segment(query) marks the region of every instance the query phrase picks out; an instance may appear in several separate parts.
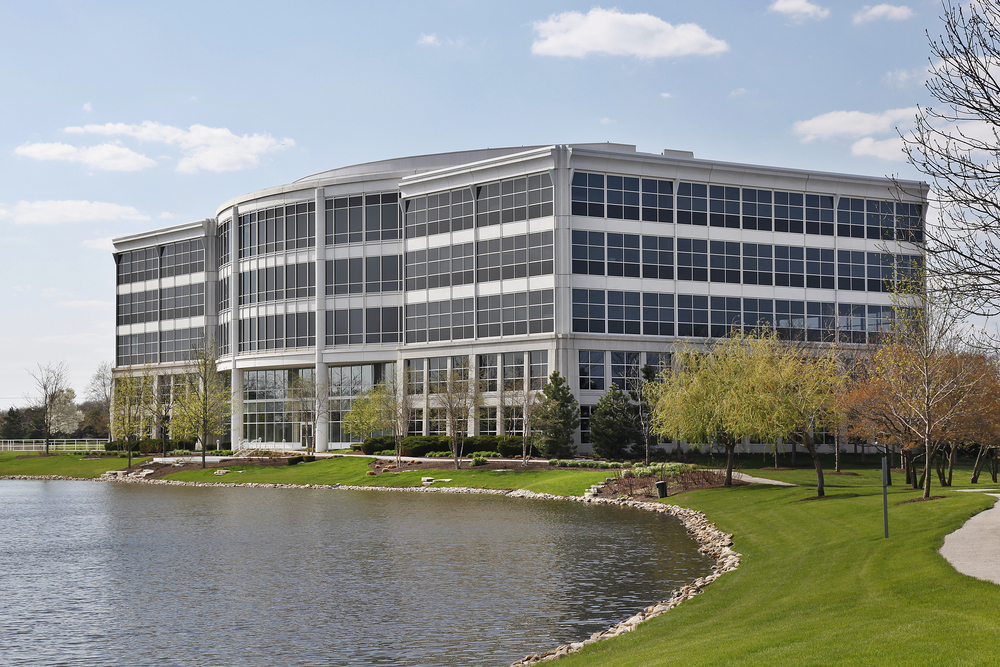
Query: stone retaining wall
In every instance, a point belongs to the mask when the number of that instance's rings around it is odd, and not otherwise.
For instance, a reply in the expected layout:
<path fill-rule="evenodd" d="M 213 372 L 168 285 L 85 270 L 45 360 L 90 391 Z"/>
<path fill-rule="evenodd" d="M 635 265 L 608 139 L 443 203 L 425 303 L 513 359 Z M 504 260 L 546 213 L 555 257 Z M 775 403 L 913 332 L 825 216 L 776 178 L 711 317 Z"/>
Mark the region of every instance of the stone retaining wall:
<path fill-rule="evenodd" d="M 117 483 L 207 487 L 273 488 L 290 489 L 341 489 L 363 491 L 400 491 L 404 492 L 503 495 L 513 498 L 543 499 L 614 505 L 670 515 L 681 521 L 690 536 L 700 545 L 699 551 L 716 561 L 711 573 L 673 591 L 671 597 L 647 607 L 642 611 L 602 632 L 597 632 L 584 640 L 563 645 L 551 650 L 536 654 L 530 654 L 510 666 L 522 667 L 558 658 L 581 649 L 587 645 L 633 631 L 640 623 L 660 615 L 698 594 L 721 575 L 738 567 L 741 555 L 732 549 L 732 535 L 723 532 L 710 523 L 703 513 L 687 508 L 661 503 L 574 496 L 560 496 L 523 490 L 478 489 L 462 487 L 397 487 L 244 483 L 187 482 L 183 481 L 129 477 L 108 474 L 97 478 L 77 478 L 61 476 L 30 476 L 24 475 L 0 476 L 0 480 L 58 480 L 97 481 Z"/>

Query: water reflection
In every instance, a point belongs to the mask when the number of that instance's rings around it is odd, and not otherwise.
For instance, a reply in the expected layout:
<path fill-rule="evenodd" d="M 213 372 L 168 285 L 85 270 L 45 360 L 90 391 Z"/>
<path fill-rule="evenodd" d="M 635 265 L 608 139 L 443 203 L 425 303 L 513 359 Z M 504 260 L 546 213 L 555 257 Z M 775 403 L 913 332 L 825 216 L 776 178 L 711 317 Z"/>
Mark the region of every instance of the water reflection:
<path fill-rule="evenodd" d="M 495 497 L 348 491 L 131 486 L 81 482 L 0 482 L 2 545 L 0 549 L 0 624 L 8 630 L 4 658 L 8 664 L 123 665 L 498 665 L 605 629 L 710 569 L 675 519 L 613 507 Z"/>

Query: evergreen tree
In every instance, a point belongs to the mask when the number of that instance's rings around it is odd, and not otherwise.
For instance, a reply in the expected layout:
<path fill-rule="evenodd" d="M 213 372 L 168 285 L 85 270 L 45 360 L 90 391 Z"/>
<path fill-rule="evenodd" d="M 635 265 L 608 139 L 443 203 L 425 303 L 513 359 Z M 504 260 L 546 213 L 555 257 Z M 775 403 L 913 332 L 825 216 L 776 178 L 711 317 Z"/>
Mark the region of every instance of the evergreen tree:
<path fill-rule="evenodd" d="M 0 439 L 11 440 L 25 438 L 26 432 L 24 421 L 24 416 L 21 411 L 12 406 L 7 412 L 0 423 Z"/>
<path fill-rule="evenodd" d="M 540 434 L 539 447 L 543 455 L 549 458 L 566 458 L 574 455 L 576 451 L 574 434 L 579 425 L 579 404 L 572 394 L 565 379 L 557 370 L 550 375 L 549 381 L 542 390 L 542 397 L 532 416 L 533 430 Z"/>
<path fill-rule="evenodd" d="M 638 418 L 638 407 L 630 401 L 628 394 L 621 390 L 617 384 L 612 383 L 609 389 L 600 399 L 590 420 L 591 434 L 591 441 L 594 453 L 604 458 L 624 458 L 632 446 L 641 444 L 642 434 Z"/>

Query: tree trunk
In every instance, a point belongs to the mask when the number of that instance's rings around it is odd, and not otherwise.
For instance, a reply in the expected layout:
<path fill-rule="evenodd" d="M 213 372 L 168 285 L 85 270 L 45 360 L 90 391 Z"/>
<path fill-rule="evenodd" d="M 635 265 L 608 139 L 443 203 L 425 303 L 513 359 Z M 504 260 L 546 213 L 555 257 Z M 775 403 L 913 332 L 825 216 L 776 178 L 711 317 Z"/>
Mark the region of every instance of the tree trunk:
<path fill-rule="evenodd" d="M 923 491 L 922 498 L 926 499 L 931 497 L 930 496 L 932 481 L 932 477 L 931 473 L 934 462 L 936 452 L 936 448 L 932 447 L 928 444 L 927 444 L 925 449 L 926 463 L 924 470 L 923 481 Z"/>
<path fill-rule="evenodd" d="M 947 482 L 947 486 L 952 487 L 953 477 L 954 465 L 957 458 L 957 444 L 952 444 L 950 452 L 948 465 Z"/>
<path fill-rule="evenodd" d="M 994 454 L 991 460 L 991 474 L 992 482 L 996 485 L 998 478 L 998 464 L 997 453 L 994 449 Z"/>
<path fill-rule="evenodd" d="M 939 483 L 942 487 L 947 486 L 946 481 L 946 471 L 945 467 L 946 463 L 944 456 L 939 456 L 935 458 L 935 469 L 939 479 Z"/>
<path fill-rule="evenodd" d="M 983 445 L 981 445 L 975 462 L 971 480 L 971 484 L 977 484 L 982 466 L 985 462 L 983 455 L 987 448 Z"/>
<path fill-rule="evenodd" d="M 819 455 L 817 451 L 814 443 L 810 442 L 811 439 L 807 434 L 804 446 L 812 457 L 817 476 L 817 497 L 821 498 L 825 496 L 824 476 Z"/>
<path fill-rule="evenodd" d="M 796 466 L 796 449 L 797 451 L 796 443 L 793 441 L 790 442 L 791 448 L 791 466 L 794 467 Z"/>
<path fill-rule="evenodd" d="M 841 451 L 840 444 L 840 437 L 838 434 L 835 438 L 834 446 L 835 450 L 835 471 L 839 473 L 841 470 L 841 462 L 840 455 Z"/>
<path fill-rule="evenodd" d="M 727 455 L 727 463 L 726 476 L 724 486 L 728 487 L 732 487 L 732 480 L 734 463 L 735 443 L 732 444 L 726 443 Z"/>

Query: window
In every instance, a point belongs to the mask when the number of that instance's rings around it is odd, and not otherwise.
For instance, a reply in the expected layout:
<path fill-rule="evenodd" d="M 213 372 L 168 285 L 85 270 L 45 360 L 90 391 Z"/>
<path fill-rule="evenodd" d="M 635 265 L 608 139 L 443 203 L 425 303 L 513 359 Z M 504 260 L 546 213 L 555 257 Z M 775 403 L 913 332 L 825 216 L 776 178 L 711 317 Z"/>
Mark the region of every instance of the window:
<path fill-rule="evenodd" d="M 428 435 L 447 435 L 447 411 L 443 408 L 428 408 Z"/>
<path fill-rule="evenodd" d="M 482 337 L 517 335 L 552 332 L 554 324 L 553 290 L 540 290 L 529 292 L 523 292 L 477 297 L 476 305 L 477 336 Z"/>
<path fill-rule="evenodd" d="M 423 408 L 417 408 L 412 411 L 408 434 L 409 435 L 416 435 L 418 436 L 423 435 L 424 431 L 423 426 Z"/>
<path fill-rule="evenodd" d="M 159 275 L 158 264 L 158 253 L 156 248 L 145 248 L 128 252 L 120 253 L 115 256 L 117 267 L 117 285 L 156 279 Z"/>
<path fill-rule="evenodd" d="M 444 392 L 447 388 L 448 376 L 448 357 L 437 357 L 428 359 L 428 392 L 432 394 Z"/>
<path fill-rule="evenodd" d="M 740 284 L 740 242 L 710 241 L 710 281 L 714 282 L 736 284 Z"/>
<path fill-rule="evenodd" d="M 333 345 L 338 346 L 360 344 L 364 342 L 364 328 L 363 309 L 359 308 L 339 309 L 333 311 Z"/>
<path fill-rule="evenodd" d="M 711 337 L 727 337 L 733 329 L 740 329 L 742 325 L 742 314 L 741 299 L 732 297 L 712 297 L 711 298 Z"/>
<path fill-rule="evenodd" d="M 606 179 L 607 187 L 607 217 L 613 219 L 640 220 L 639 209 L 640 200 L 639 191 L 639 178 L 608 175 Z"/>
<path fill-rule="evenodd" d="M 642 208 L 642 220 L 654 222 L 673 223 L 673 181 L 668 181 L 643 178 L 641 186 L 642 190 L 641 200 Z"/>
<path fill-rule="evenodd" d="M 918 243 L 923 242 L 923 229 L 922 206 L 921 204 L 902 202 L 896 202 L 896 239 Z"/>
<path fill-rule="evenodd" d="M 841 237 L 860 238 L 865 238 L 865 200 L 860 198 L 839 197 L 837 213 L 837 235 Z"/>
<path fill-rule="evenodd" d="M 538 350 L 529 352 L 529 366 L 530 390 L 539 390 L 547 383 L 548 377 L 548 367 L 547 363 L 548 357 L 548 350 Z"/>
<path fill-rule="evenodd" d="M 497 406 L 491 406 L 489 407 L 480 407 L 478 410 L 478 415 L 479 435 L 497 435 Z"/>
<path fill-rule="evenodd" d="M 158 333 L 153 331 L 148 333 L 131 334 L 116 337 L 116 366 L 124 366 L 151 363 L 157 363 L 158 343 Z"/>
<path fill-rule="evenodd" d="M 159 307 L 158 290 L 141 291 L 128 294 L 117 294 L 116 299 L 117 316 L 116 321 L 118 326 L 157 321 L 159 314 Z"/>
<path fill-rule="evenodd" d="M 786 340 L 805 340 L 805 303 L 800 301 L 775 300 L 774 304 L 775 312 L 775 328 L 779 337 Z"/>
<path fill-rule="evenodd" d="M 605 275 L 604 261 L 605 257 L 605 247 L 604 232 L 572 230 L 572 270 L 574 274 L 591 275 Z"/>
<path fill-rule="evenodd" d="M 707 213 L 708 209 L 706 184 L 695 184 L 681 182 L 678 187 L 677 204 L 677 223 L 704 226 L 708 225 Z"/>
<path fill-rule="evenodd" d="M 838 276 L 838 289 L 845 290 L 865 291 L 866 286 L 866 262 L 865 251 L 838 250 L 837 256 L 838 262 L 837 270 Z"/>
<path fill-rule="evenodd" d="M 479 241 L 477 245 L 477 281 L 485 282 L 548 274 L 553 272 L 553 260 L 552 231 L 543 232 Z"/>
<path fill-rule="evenodd" d="M 892 292 L 894 285 L 894 258 L 891 253 L 869 252 L 867 255 L 867 290 L 873 292 Z"/>
<path fill-rule="evenodd" d="M 359 294 L 363 292 L 364 283 L 363 276 L 363 258 L 344 258 L 346 259 L 327 260 L 326 264 L 327 272 L 327 294 Z M 332 281 L 330 280 L 332 272 Z"/>
<path fill-rule="evenodd" d="M 736 187 L 729 187 L 718 185 L 710 185 L 709 190 L 710 198 L 709 202 L 710 214 L 710 225 L 714 227 L 722 227 L 740 229 L 740 189 Z"/>
<path fill-rule="evenodd" d="M 256 269 L 240 273 L 239 294 L 239 301 L 241 305 L 287 299 L 306 298 L 315 295 L 315 263 L 309 262 Z M 326 264 L 327 294 L 332 293 L 332 264 Z"/>
<path fill-rule="evenodd" d="M 479 387 L 479 392 L 493 392 L 497 391 L 497 354 L 487 354 L 485 355 L 478 355 L 477 360 Z"/>
<path fill-rule="evenodd" d="M 773 211 L 772 206 L 772 192 L 768 190 L 760 190 L 744 188 L 742 192 L 742 225 L 744 229 L 771 231 Z"/>
<path fill-rule="evenodd" d="M 804 257 L 805 249 L 801 247 L 774 245 L 774 286 L 805 287 L 805 266 Z"/>
<path fill-rule="evenodd" d="M 617 352 L 613 351 L 611 354 L 611 381 L 621 389 L 627 391 L 638 391 L 640 376 L 639 352 Z"/>
<path fill-rule="evenodd" d="M 504 435 L 509 436 L 523 436 L 524 429 L 523 406 L 517 405 L 502 405 Z"/>
<path fill-rule="evenodd" d="M 605 385 L 604 358 L 604 351 L 593 351 L 581 350 L 579 353 L 579 386 L 581 390 L 604 390 Z"/>
<path fill-rule="evenodd" d="M 166 320 L 199 316 L 205 315 L 205 287 L 203 283 L 163 288 L 160 292 L 160 320 Z"/>
<path fill-rule="evenodd" d="M 763 244 L 743 243 L 743 283 L 751 285 L 773 285 L 773 249 L 771 245 Z"/>
<path fill-rule="evenodd" d="M 677 280 L 686 280 L 708 282 L 708 241 L 703 239 L 695 239 L 677 238 Z"/>
<path fill-rule="evenodd" d="M 573 316 L 572 320 L 574 332 L 589 333 L 605 333 L 605 294 L 603 290 L 573 289 Z"/>
<path fill-rule="evenodd" d="M 643 334 L 650 335 L 674 336 L 674 294 L 642 293 L 642 320 Z"/>
<path fill-rule="evenodd" d="M 553 212 L 552 203 L 553 190 L 550 176 L 547 172 L 539 174 L 480 185 L 476 187 L 477 210 L 477 226 L 482 227 L 504 223 L 551 216 Z"/>
<path fill-rule="evenodd" d="M 401 332 L 400 307 L 374 307 L 365 309 L 365 339 L 367 343 L 399 343 L 402 339 Z"/>
<path fill-rule="evenodd" d="M 774 196 L 774 232 L 804 233 L 804 196 L 800 193 L 781 192 L 775 191 Z"/>
<path fill-rule="evenodd" d="M 708 337 L 709 332 L 708 297 L 701 295 L 677 295 L 677 323 L 679 336 Z"/>
<path fill-rule="evenodd" d="M 748 333 L 755 329 L 761 329 L 768 330 L 774 328 L 774 300 L 766 299 L 743 298 L 743 315 L 744 331 Z"/>
<path fill-rule="evenodd" d="M 655 279 L 672 280 L 674 276 L 673 238 L 644 235 L 642 239 L 642 277 Z"/>
<path fill-rule="evenodd" d="M 161 247 L 160 272 L 162 277 L 178 276 L 205 271 L 205 258 L 204 241 L 200 239 L 189 240 L 165 245 Z"/>
<path fill-rule="evenodd" d="M 833 341 L 836 325 L 836 312 L 833 303 L 809 302 L 806 305 L 806 339 L 812 341 Z"/>
<path fill-rule="evenodd" d="M 219 259 L 219 267 L 224 266 L 230 262 L 230 233 L 232 222 L 232 218 L 227 218 L 220 223 L 217 229 L 217 236 L 218 244 L 217 244 Z"/>
<path fill-rule="evenodd" d="M 369 257 L 365 258 L 366 265 L 365 290 L 368 293 L 389 292 L 401 290 L 400 269 L 401 256 L 395 255 Z"/>
<path fill-rule="evenodd" d="M 607 235 L 607 275 L 612 276 L 640 277 L 640 236 L 632 234 L 609 233 Z"/>
<path fill-rule="evenodd" d="M 398 202 L 399 194 L 393 191 L 392 193 L 372 194 L 365 195 L 365 218 L 366 240 L 370 241 L 385 240 L 393 240 L 401 238 L 400 231 L 400 219 Z"/>
<path fill-rule="evenodd" d="M 411 359 L 405 361 L 405 367 L 407 390 L 409 394 L 420 395 L 424 394 L 424 359 Z"/>
<path fill-rule="evenodd" d="M 571 189 L 571 199 L 572 215 L 596 217 L 604 217 L 604 175 L 600 174 L 580 172 L 574 172 Z"/>
<path fill-rule="evenodd" d="M 672 366 L 671 353 L 665 352 L 648 352 L 645 354 L 646 360 L 646 365 L 650 366 L 657 374 L 664 369 L 670 369 Z"/>
<path fill-rule="evenodd" d="M 326 245 L 362 242 L 364 238 L 363 223 L 363 197 L 357 195 L 326 200 Z"/>
<path fill-rule="evenodd" d="M 315 312 L 302 312 L 267 316 L 246 318 L 239 321 L 239 352 L 246 352 L 264 350 L 315 346 Z"/>
<path fill-rule="evenodd" d="M 844 342 L 855 343 L 866 343 L 866 306 L 862 304 L 846 304 L 842 303 L 838 305 L 838 327 L 840 339 Z"/>
<path fill-rule="evenodd" d="M 639 292 L 607 291 L 607 325 L 608 333 L 615 334 L 641 334 L 641 296 Z"/>
<path fill-rule="evenodd" d="M 474 259 L 473 252 L 474 244 L 470 243 L 449 245 L 406 253 L 406 290 L 414 290 L 474 283 Z"/>
<path fill-rule="evenodd" d="M 315 246 L 315 201 L 306 201 L 240 214 L 238 222 L 239 257 L 246 257 L 301 248 L 311 247 Z"/>
<path fill-rule="evenodd" d="M 591 434 L 590 421 L 591 417 L 596 410 L 596 406 L 580 405 L 580 425 L 581 443 L 586 444 L 591 442 Z"/>
<path fill-rule="evenodd" d="M 474 333 L 473 297 L 457 299 L 405 305 L 406 319 L 405 323 L 406 333 L 406 342 L 409 343 L 472 338 Z"/>
<path fill-rule="evenodd" d="M 159 362 L 183 361 L 188 359 L 191 349 L 200 346 L 204 341 L 204 327 L 198 327 L 189 329 L 169 330 L 160 332 L 160 339 L 159 343 L 160 351 Z"/>
<path fill-rule="evenodd" d="M 404 204 L 405 212 L 406 239 L 469 229 L 473 227 L 473 197 L 471 187 L 438 193 L 406 200 Z"/>
<path fill-rule="evenodd" d="M 834 236 L 834 219 L 833 196 L 824 195 L 806 194 L 805 202 L 806 233 L 828 236 Z"/>
<path fill-rule="evenodd" d="M 834 289 L 834 249 L 805 248 L 806 264 L 806 288 Z"/>
<path fill-rule="evenodd" d="M 525 362 L 525 353 L 505 353 L 502 355 L 503 359 L 503 389 L 507 392 L 521 392 L 524 388 Z"/>

